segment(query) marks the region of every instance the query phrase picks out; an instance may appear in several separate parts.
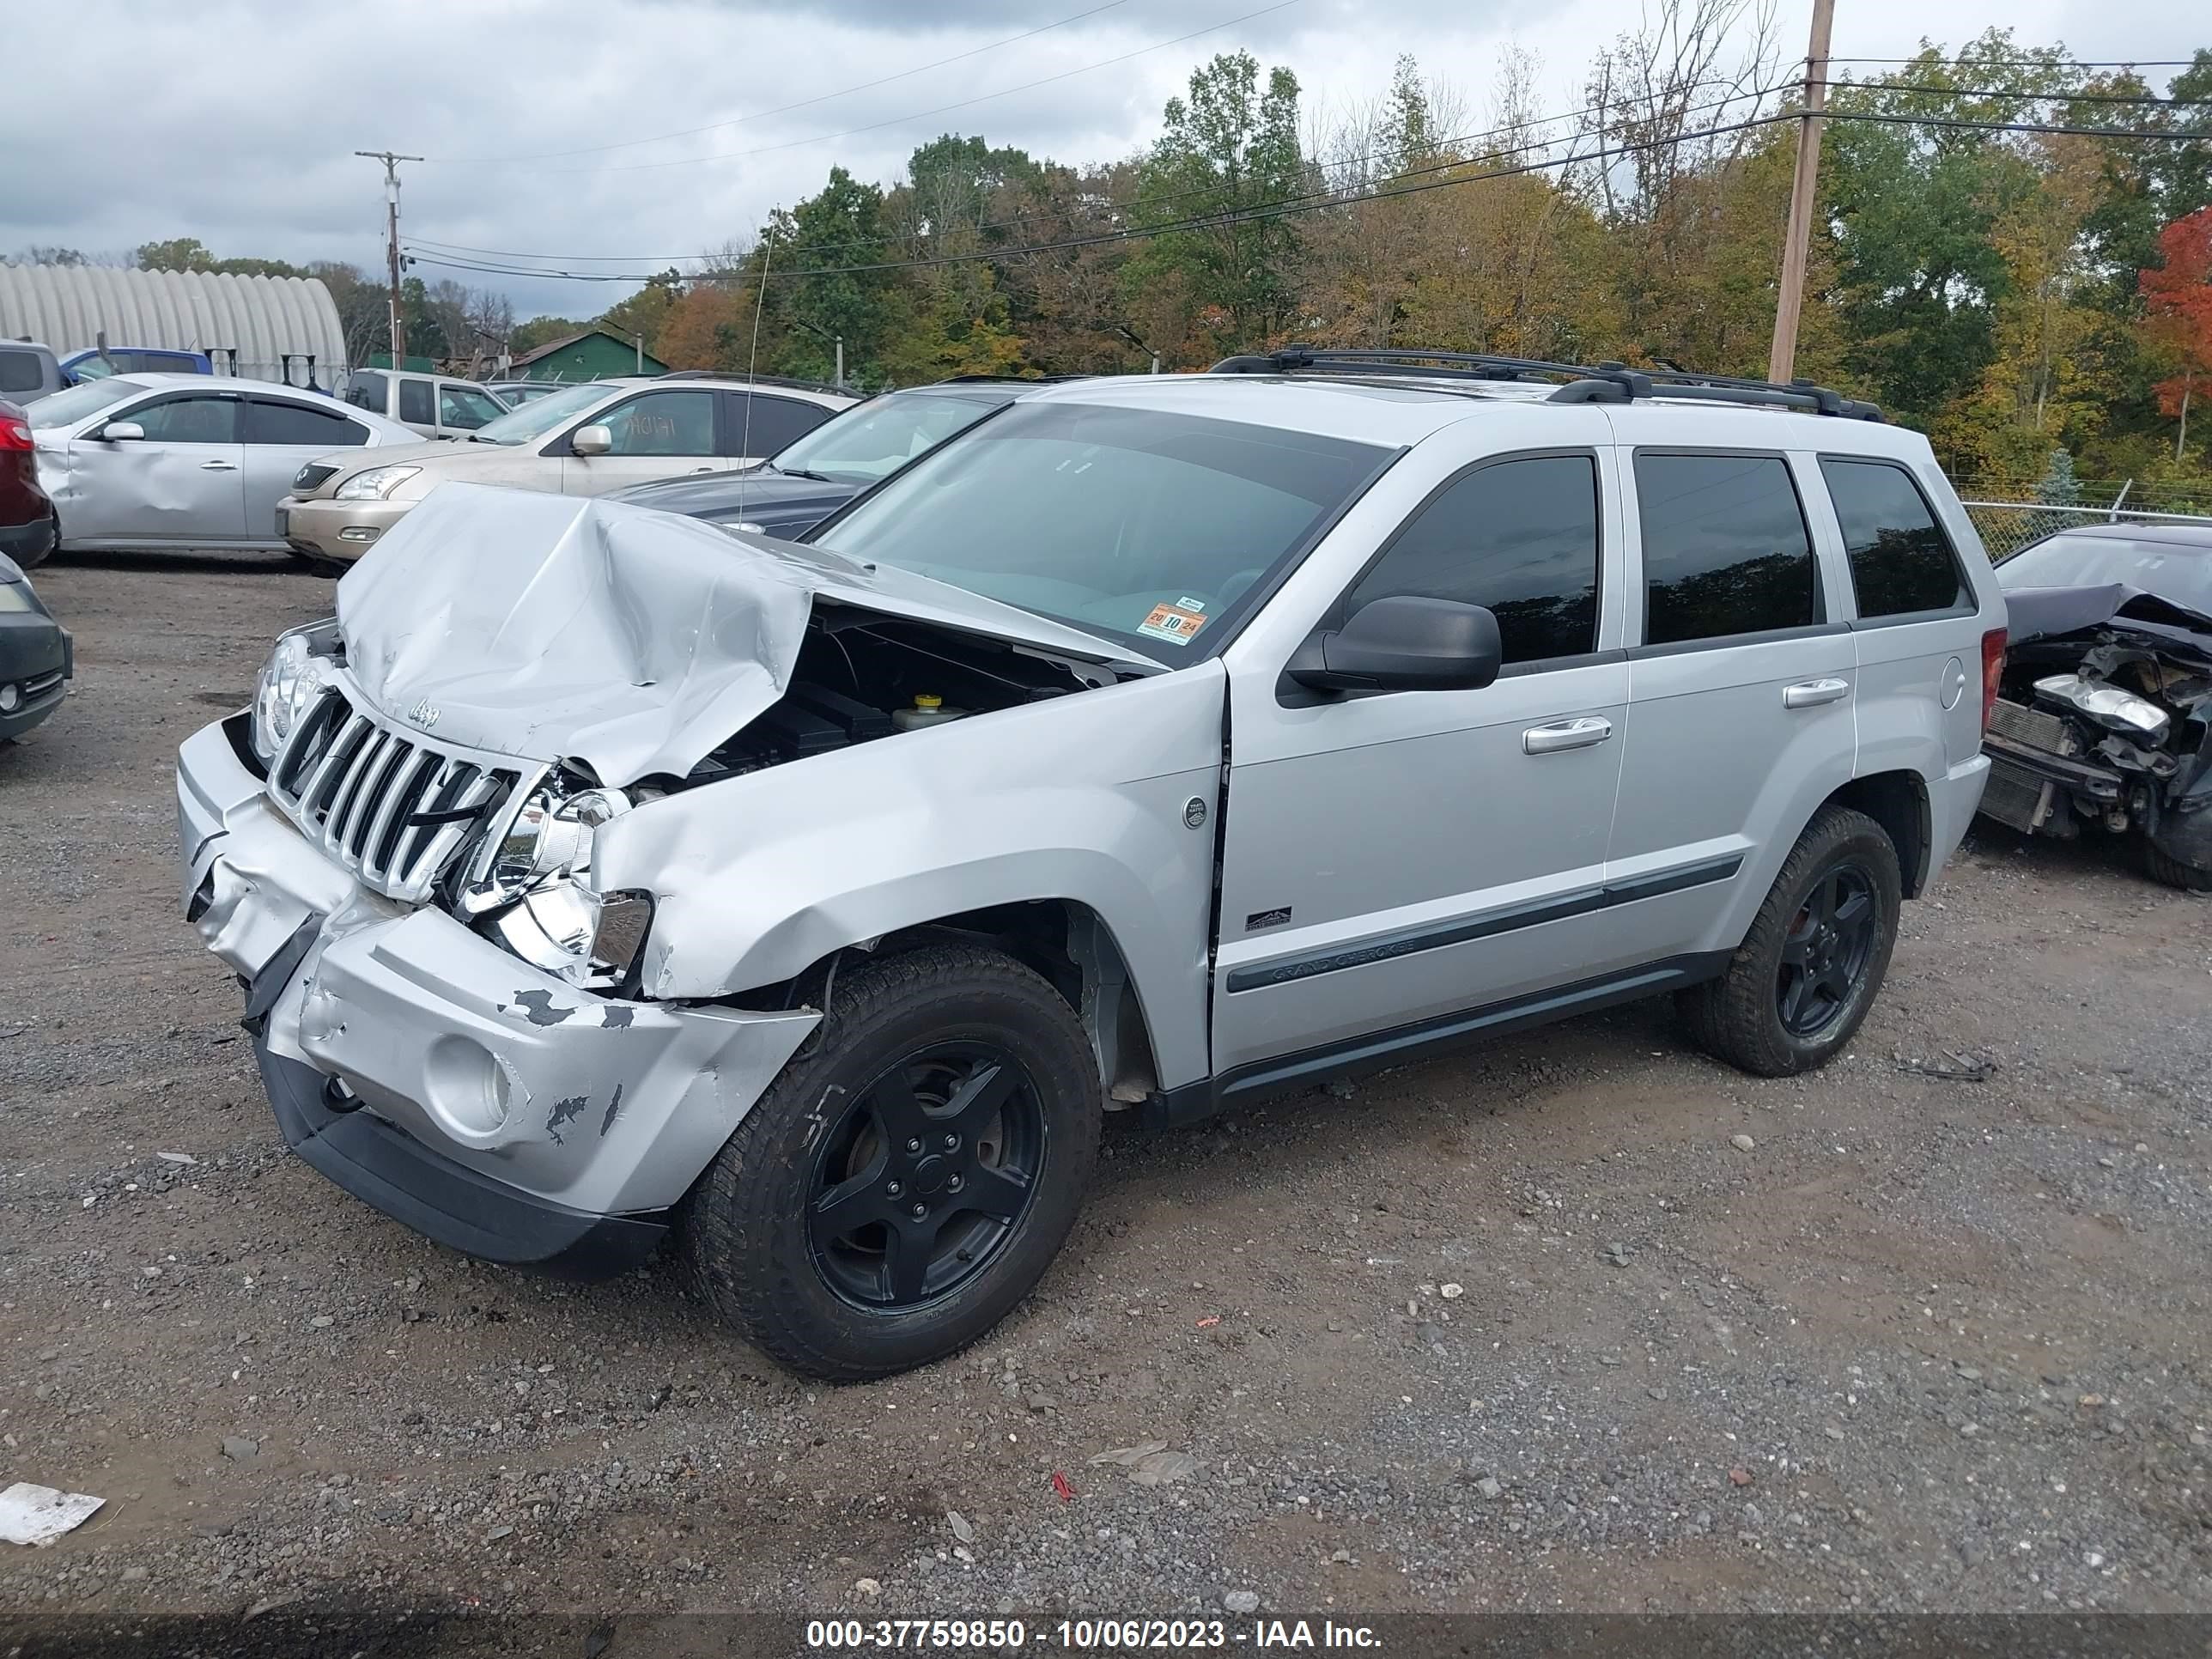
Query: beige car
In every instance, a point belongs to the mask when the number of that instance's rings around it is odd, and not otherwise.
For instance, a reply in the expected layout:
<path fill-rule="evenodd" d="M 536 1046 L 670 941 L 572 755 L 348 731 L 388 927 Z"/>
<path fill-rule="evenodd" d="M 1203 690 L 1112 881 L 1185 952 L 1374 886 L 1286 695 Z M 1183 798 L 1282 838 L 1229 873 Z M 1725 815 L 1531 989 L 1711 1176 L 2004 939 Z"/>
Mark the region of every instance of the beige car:
<path fill-rule="evenodd" d="M 278 531 L 295 551 L 313 563 L 347 562 L 357 558 L 440 483 L 456 480 L 579 495 L 598 495 L 637 483 L 690 473 L 728 470 L 773 454 L 858 399 L 829 388 L 800 382 L 685 374 L 580 383 L 511 411 L 459 441 L 328 454 L 301 468 L 277 513 Z"/>

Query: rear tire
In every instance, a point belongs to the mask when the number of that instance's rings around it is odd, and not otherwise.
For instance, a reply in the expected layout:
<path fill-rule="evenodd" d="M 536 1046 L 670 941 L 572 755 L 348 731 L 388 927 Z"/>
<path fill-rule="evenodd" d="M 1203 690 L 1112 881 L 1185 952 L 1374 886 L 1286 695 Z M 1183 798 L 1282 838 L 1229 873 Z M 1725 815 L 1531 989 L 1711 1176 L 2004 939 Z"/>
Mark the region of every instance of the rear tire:
<path fill-rule="evenodd" d="M 1073 1229 L 1095 1162 L 1103 1111 L 1097 1067 L 1085 1028 L 1066 1000 L 1036 973 L 993 950 L 962 945 L 921 949 L 855 966 L 848 961 L 823 1024 L 744 1119 L 685 1200 L 679 1226 L 681 1255 L 702 1295 L 750 1340 L 791 1370 L 830 1382 L 860 1381 L 901 1372 L 954 1352 L 988 1332 L 1036 1285 Z"/>
<path fill-rule="evenodd" d="M 1882 983 L 1896 939 L 1903 891 L 1895 848 L 1880 825 L 1856 810 L 1830 805 L 1818 812 L 1791 850 L 1744 939 L 1720 978 L 1680 994 L 1677 1006 L 1694 1040 L 1708 1052 L 1756 1076 L 1779 1077 L 1804 1073 L 1827 1063 L 1855 1034 Z"/>

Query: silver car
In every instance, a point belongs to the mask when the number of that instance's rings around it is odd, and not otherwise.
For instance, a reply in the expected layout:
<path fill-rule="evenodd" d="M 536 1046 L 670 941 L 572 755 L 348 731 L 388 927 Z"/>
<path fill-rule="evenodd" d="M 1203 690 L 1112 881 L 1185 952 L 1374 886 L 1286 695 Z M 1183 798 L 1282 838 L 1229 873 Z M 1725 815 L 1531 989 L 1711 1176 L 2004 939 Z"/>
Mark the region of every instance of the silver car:
<path fill-rule="evenodd" d="M 448 487 L 339 584 L 337 617 L 280 639 L 251 708 L 187 740 L 179 769 L 185 910 L 210 950 L 244 978 L 262 1071 L 286 1140 L 337 1183 L 443 1243 L 491 1260 L 600 1273 L 637 1263 L 667 1237 L 736 1328 L 802 1372 L 858 1379 L 928 1362 L 988 1331 L 1036 1284 L 1073 1224 L 1108 1111 L 1162 1122 L 1638 997 L 1675 993 L 1697 1042 L 1760 1076 L 1819 1066 L 1852 1037 L 1885 975 L 1904 899 L 1925 893 L 1975 812 L 2005 611 L 1984 555 L 1924 440 L 1825 391 L 1566 367 L 1297 351 L 1202 376 L 1094 380 L 1031 392 L 846 507 L 802 547 L 611 503 Z"/>
<path fill-rule="evenodd" d="M 404 427 L 310 391 L 259 382 L 191 374 L 125 374 L 90 381 L 44 398 L 28 409 L 40 482 L 56 506 L 61 549 L 284 548 L 276 507 L 303 465 L 335 449 L 352 454 L 419 441 Z"/>
<path fill-rule="evenodd" d="M 663 478 L 728 469 L 765 458 L 860 400 L 844 393 L 795 383 L 684 374 L 656 378 L 629 377 L 569 386 L 508 412 L 457 443 L 422 443 L 406 452 L 374 457 L 334 454 L 301 470 L 280 514 L 293 550 L 319 565 L 356 561 L 441 483 L 468 481 L 588 497 Z"/>

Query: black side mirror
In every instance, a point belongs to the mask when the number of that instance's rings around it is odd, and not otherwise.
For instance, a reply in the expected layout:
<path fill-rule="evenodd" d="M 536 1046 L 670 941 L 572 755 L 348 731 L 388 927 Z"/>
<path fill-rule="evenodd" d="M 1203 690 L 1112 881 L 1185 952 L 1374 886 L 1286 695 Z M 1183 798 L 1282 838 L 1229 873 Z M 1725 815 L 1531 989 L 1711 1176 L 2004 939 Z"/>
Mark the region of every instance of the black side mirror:
<path fill-rule="evenodd" d="M 1441 599 L 1402 595 L 1378 599 L 1360 608 L 1340 630 L 1316 632 L 1299 648 L 1286 667 L 1289 678 L 1309 689 L 1330 691 L 1481 689 L 1497 679 L 1503 660 L 1498 620 L 1488 608 Z"/>

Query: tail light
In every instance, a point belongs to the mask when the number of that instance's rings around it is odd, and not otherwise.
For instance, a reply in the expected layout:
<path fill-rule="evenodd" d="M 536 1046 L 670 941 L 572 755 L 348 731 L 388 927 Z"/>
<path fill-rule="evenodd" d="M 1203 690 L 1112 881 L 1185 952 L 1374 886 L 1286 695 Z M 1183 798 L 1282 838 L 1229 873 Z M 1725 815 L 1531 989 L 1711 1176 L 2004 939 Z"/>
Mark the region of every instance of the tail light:
<path fill-rule="evenodd" d="M 1985 631 L 1981 641 L 1982 685 L 1982 728 L 1986 732 L 1999 690 L 2008 633 L 2004 628 Z"/>
<path fill-rule="evenodd" d="M 31 430 L 26 421 L 12 416 L 0 416 L 0 452 L 30 452 L 34 447 Z"/>

